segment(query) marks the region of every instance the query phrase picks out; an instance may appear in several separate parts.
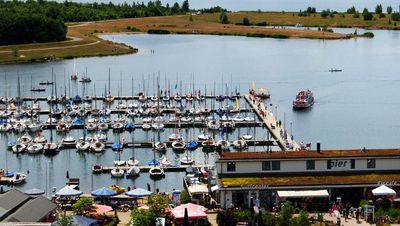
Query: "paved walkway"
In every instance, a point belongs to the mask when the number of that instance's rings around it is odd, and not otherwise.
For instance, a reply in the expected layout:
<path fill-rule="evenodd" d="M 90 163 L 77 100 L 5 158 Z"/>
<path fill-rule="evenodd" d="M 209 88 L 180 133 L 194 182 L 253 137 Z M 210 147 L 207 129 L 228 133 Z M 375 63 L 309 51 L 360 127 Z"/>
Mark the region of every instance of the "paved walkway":
<path fill-rule="evenodd" d="M 300 145 L 293 139 L 291 134 L 284 128 L 281 121 L 266 107 L 264 102 L 260 101 L 256 98 L 252 97 L 252 96 L 248 94 L 244 96 L 245 99 L 254 110 L 260 119 L 262 120 L 274 139 L 276 139 L 280 146 L 282 150 L 300 150 Z"/>

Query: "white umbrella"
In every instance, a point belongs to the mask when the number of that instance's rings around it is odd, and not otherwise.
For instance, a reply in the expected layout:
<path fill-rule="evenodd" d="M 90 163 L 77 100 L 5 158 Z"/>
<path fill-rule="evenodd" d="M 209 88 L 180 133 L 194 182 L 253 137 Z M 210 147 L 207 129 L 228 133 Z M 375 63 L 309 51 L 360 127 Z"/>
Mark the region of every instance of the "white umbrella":
<path fill-rule="evenodd" d="M 372 190 L 373 195 L 396 195 L 396 192 L 392 189 L 384 185 L 381 185 L 381 186 Z"/>
<path fill-rule="evenodd" d="M 126 196 L 127 195 L 134 197 L 142 197 L 147 196 L 152 194 L 153 193 L 149 191 L 141 188 L 137 188 L 135 189 L 134 189 L 130 191 L 126 192 Z"/>
<path fill-rule="evenodd" d="M 56 191 L 56 196 L 78 196 L 82 194 L 84 192 L 77 190 L 73 189 L 72 187 L 67 185 L 68 186 L 66 186 L 58 191 L 57 193 Z"/>

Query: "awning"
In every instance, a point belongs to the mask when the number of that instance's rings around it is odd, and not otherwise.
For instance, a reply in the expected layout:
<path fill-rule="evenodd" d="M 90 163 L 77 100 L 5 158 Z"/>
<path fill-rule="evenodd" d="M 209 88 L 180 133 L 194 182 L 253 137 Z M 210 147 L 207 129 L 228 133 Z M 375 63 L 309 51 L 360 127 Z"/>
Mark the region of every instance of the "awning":
<path fill-rule="evenodd" d="M 327 190 L 301 190 L 299 191 L 277 191 L 279 197 L 282 198 L 294 198 L 311 197 L 329 197 L 329 194 Z"/>
<path fill-rule="evenodd" d="M 213 192 L 219 190 L 219 186 L 217 185 L 215 185 L 211 187 L 211 192 Z"/>

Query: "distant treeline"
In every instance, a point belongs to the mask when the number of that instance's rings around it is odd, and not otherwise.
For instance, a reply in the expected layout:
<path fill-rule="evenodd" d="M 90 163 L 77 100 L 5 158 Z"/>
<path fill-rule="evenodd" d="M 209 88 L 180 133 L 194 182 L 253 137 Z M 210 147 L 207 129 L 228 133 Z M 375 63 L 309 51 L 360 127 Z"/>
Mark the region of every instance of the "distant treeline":
<path fill-rule="evenodd" d="M 55 41 L 62 41 L 66 39 L 67 28 L 63 21 L 55 19 L 53 19 L 42 14 L 20 13 L 10 12 L 6 11 L 2 11 L 0 18 L 0 45 L 18 44 L 29 43 L 35 43 Z"/>
<path fill-rule="evenodd" d="M 66 27 L 63 22 L 75 22 L 105 20 L 110 19 L 173 15 L 184 14 L 190 11 L 188 0 L 184 0 L 181 5 L 176 2 L 171 6 L 168 4 L 162 6 L 161 1 L 150 1 L 146 4 L 142 3 L 123 4 L 103 3 L 79 3 L 66 1 L 62 3 L 40 0 L 36 1 L 32 0 L 22 1 L 8 1 L 0 0 L 0 45 L 39 42 L 58 41 L 66 39 Z M 219 7 L 198 10 L 204 13 L 220 12 L 225 10 Z"/>

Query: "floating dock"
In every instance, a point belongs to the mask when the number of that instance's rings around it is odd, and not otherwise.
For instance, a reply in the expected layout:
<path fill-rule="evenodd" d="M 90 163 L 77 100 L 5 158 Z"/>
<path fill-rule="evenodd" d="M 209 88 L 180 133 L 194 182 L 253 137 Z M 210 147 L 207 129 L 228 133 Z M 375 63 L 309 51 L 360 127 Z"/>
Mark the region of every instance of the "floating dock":
<path fill-rule="evenodd" d="M 186 170 L 190 165 L 181 165 L 179 166 L 167 166 L 163 167 L 164 172 L 185 172 Z M 117 169 L 115 168 L 121 169 L 126 171 L 130 169 L 133 166 L 117 166 L 119 167 L 113 166 L 103 166 L 101 170 L 102 171 L 97 171 L 93 173 L 110 173 L 112 169 Z M 140 168 L 140 173 L 148 173 L 149 171 L 153 166 L 149 166 L 145 165 L 147 166 L 138 166 L 139 170 Z M 211 168 L 215 166 L 211 165 L 193 165 L 190 167 L 197 168 Z"/>

